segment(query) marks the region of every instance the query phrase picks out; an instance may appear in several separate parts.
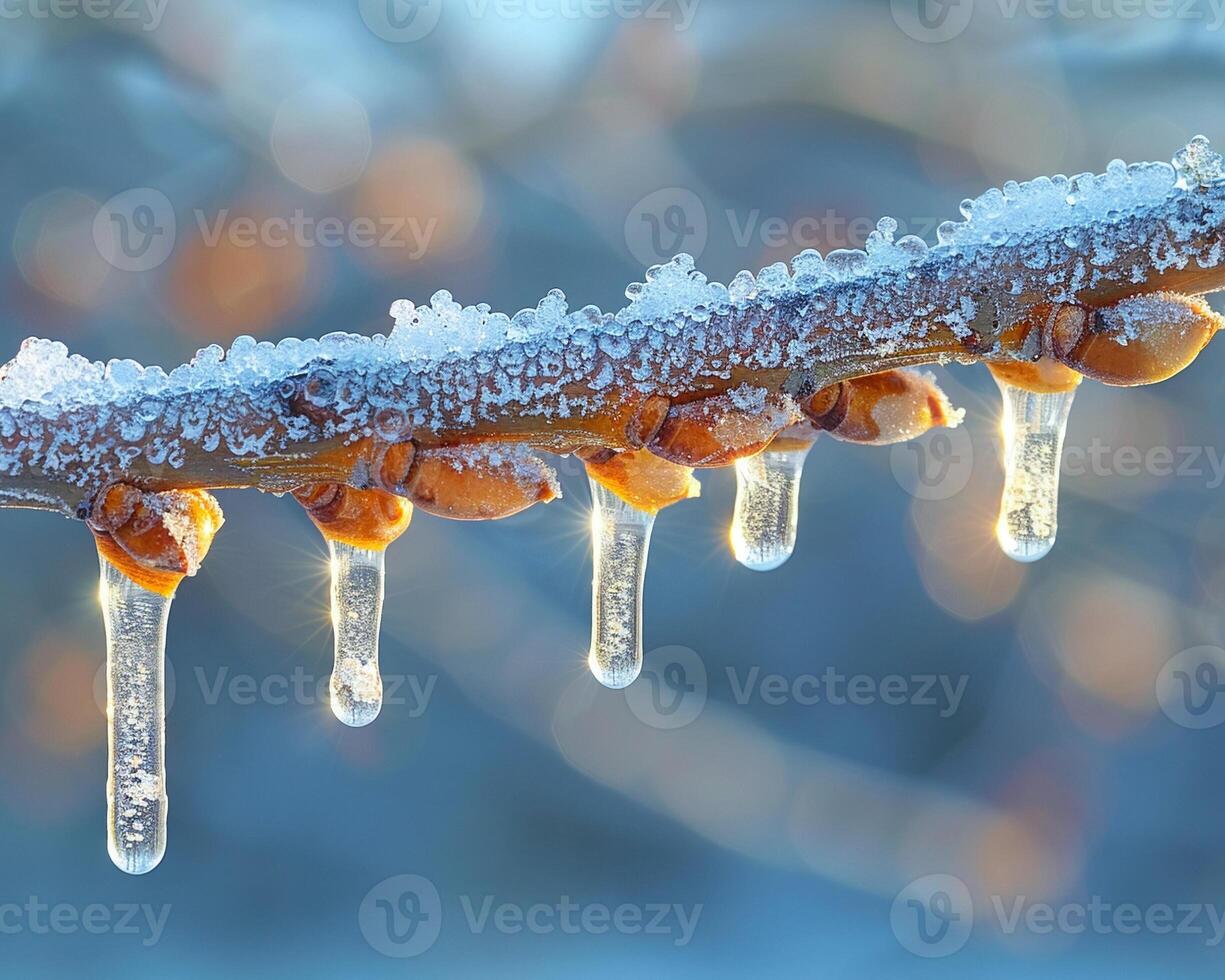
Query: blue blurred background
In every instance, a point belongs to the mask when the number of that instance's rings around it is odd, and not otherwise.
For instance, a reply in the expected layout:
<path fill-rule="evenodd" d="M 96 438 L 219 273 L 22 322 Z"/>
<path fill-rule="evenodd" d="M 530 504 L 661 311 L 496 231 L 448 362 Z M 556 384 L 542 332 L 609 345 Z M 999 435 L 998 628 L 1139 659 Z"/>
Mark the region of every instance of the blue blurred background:
<path fill-rule="evenodd" d="M 369 729 L 343 729 L 316 693 L 331 668 L 324 546 L 297 506 L 267 495 L 221 493 L 228 522 L 201 574 L 178 592 L 168 638 L 176 685 L 168 722 L 170 852 L 150 876 L 128 879 L 110 865 L 104 844 L 105 730 L 99 703 L 103 646 L 92 545 L 82 526 L 29 511 L 2 514 L 4 645 L 0 730 L 0 965 L 6 974 L 354 976 L 450 975 L 605 976 L 1220 976 L 1224 956 L 1207 906 L 1225 915 L 1220 716 L 1207 728 L 1157 697 L 1172 656 L 1221 641 L 1225 567 L 1222 351 L 1210 348 L 1188 372 L 1151 391 L 1083 386 L 1071 418 L 1058 547 L 1033 568 L 1008 563 L 996 549 L 998 395 L 983 368 L 939 372 L 968 426 L 915 452 L 818 443 L 807 463 L 798 553 L 769 576 L 741 569 L 725 546 L 734 483 L 726 470 L 703 475 L 703 496 L 661 515 L 646 583 L 648 674 L 629 695 L 597 690 L 585 671 L 590 565 L 584 480 L 573 461 L 560 461 L 567 498 L 498 524 L 449 524 L 422 514 L 389 554 L 383 649 L 388 705 Z M 0 351 L 34 334 L 91 356 L 176 365 L 213 341 L 389 330 L 394 298 L 425 302 L 437 288 L 511 313 L 558 286 L 576 303 L 615 309 L 644 266 L 685 250 L 720 281 L 803 250 L 861 245 L 881 214 L 929 240 L 962 198 L 1008 179 L 1103 168 L 1111 158 L 1167 159 L 1196 132 L 1225 140 L 1225 11 L 1212 0 L 836 2 L 701 0 L 454 0 L 238 3 L 233 0 L 1 0 L 0 34 Z M 955 925 L 965 946 L 924 949 L 904 922 L 910 881 L 948 874 L 973 898 Z M 1006 928 L 1018 897 L 1024 907 L 1198 907 L 1199 933 L 1158 923 Z M 128 215 L 134 232 L 159 236 L 152 261 L 124 262 L 97 222 L 161 194 L 166 206 Z M 841 704 L 809 697 L 829 670 L 861 693 Z"/>

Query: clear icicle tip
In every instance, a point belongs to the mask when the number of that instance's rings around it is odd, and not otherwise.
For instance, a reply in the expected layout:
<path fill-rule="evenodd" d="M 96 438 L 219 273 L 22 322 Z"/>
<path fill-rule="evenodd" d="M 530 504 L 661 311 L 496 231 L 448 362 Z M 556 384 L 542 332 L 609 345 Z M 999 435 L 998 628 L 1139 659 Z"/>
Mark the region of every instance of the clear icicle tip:
<path fill-rule="evenodd" d="M 1054 393 L 1033 393 L 997 379 L 1003 398 L 1003 429 L 1005 481 L 996 533 L 1003 552 L 1015 561 L 1032 562 L 1044 557 L 1052 548 L 1056 539 L 1059 480 L 1063 443 L 1075 389 Z"/>
<path fill-rule="evenodd" d="M 731 547 L 736 560 L 749 569 L 762 572 L 776 569 L 787 561 L 793 552 L 797 534 L 799 494 L 802 471 L 810 446 L 801 449 L 778 451 L 769 450 L 736 461 L 737 492 L 730 534 Z"/>
<path fill-rule="evenodd" d="M 379 662 L 379 637 L 385 573 L 384 551 L 365 549 L 339 541 L 329 541 L 331 560 L 331 613 L 335 643 L 334 666 L 330 681 L 330 705 L 336 718 L 350 727 L 362 727 L 374 721 L 382 707 L 382 683 Z"/>
<path fill-rule="evenodd" d="M 643 587 L 649 544 L 656 515 L 634 508 L 592 478 L 590 482 L 592 499 L 591 529 L 593 550 L 592 619 L 588 665 L 596 679 L 607 688 L 620 689 L 628 686 L 639 676 L 642 666 L 641 616 Z"/>
<path fill-rule="evenodd" d="M 165 854 L 167 808 L 165 754 L 164 652 L 167 620 L 172 599 L 139 586 L 102 557 L 99 596 L 103 612 L 107 644 L 108 777 L 107 781 L 108 851 L 115 866 L 130 874 L 144 874 L 158 865 Z"/>

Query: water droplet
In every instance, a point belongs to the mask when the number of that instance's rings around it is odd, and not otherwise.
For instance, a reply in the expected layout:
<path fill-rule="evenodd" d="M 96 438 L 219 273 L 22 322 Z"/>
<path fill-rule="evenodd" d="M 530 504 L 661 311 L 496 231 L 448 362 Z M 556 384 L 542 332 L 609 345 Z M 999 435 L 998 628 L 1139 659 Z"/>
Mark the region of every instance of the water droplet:
<path fill-rule="evenodd" d="M 383 550 L 371 550 L 334 540 L 329 542 L 331 558 L 331 611 L 335 643 L 334 666 L 330 681 L 331 707 L 334 715 L 347 726 L 360 727 L 373 722 L 382 707 L 382 683 L 379 665 L 379 634 L 384 591 L 385 566 Z"/>
<path fill-rule="evenodd" d="M 755 571 L 769 571 L 782 565 L 792 554 L 796 540 L 800 483 L 803 466 L 810 447 L 796 450 L 768 451 L 736 461 L 737 493 L 730 536 L 733 553 L 741 564 Z"/>
<path fill-rule="evenodd" d="M 625 688 L 638 677 L 642 666 L 641 615 L 643 587 L 650 537 L 656 515 L 636 509 L 594 480 L 590 480 L 592 499 L 591 527 L 593 550 L 592 627 L 588 664 L 596 679 L 608 688 Z"/>
<path fill-rule="evenodd" d="M 1064 437 L 1075 390 L 1053 393 L 1034 393 L 997 379 L 1003 398 L 1003 424 L 1005 483 L 996 531 L 998 540 L 1005 554 L 1017 561 L 1028 562 L 1040 559 L 1050 551 L 1056 539 L 1059 474 Z"/>
<path fill-rule="evenodd" d="M 103 611 L 107 643 L 108 753 L 107 803 L 108 817 L 108 851 L 115 865 L 129 874 L 143 874 L 155 868 L 165 854 L 167 801 L 164 747 L 164 660 L 166 625 L 172 598 L 150 591 L 134 582 L 102 557 L 99 596 Z"/>

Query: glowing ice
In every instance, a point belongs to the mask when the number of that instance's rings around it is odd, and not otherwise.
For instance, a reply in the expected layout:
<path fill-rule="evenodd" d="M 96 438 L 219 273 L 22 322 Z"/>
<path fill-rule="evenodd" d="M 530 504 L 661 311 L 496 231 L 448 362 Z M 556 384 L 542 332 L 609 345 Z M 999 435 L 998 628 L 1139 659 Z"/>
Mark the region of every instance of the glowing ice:
<path fill-rule="evenodd" d="M 655 515 L 638 509 L 623 501 L 596 481 L 591 479 L 592 504 L 591 527 L 593 544 L 592 635 L 588 662 L 593 675 L 608 688 L 625 688 L 639 676 L 642 665 L 641 619 L 642 593 L 649 543 Z"/>
<path fill-rule="evenodd" d="M 132 874 L 143 874 L 155 868 L 165 853 L 167 804 L 164 750 L 164 665 L 165 633 L 171 598 L 148 590 L 132 581 L 103 558 L 101 562 L 100 600 L 103 610 L 107 641 L 108 747 L 108 852 L 118 868 Z"/>
<path fill-rule="evenodd" d="M 1049 552 L 1056 538 L 1059 473 L 1066 426 L 1075 390 L 1053 393 L 1034 393 L 997 379 L 1003 398 L 1003 427 L 1005 471 L 1005 483 L 996 530 L 998 541 L 1006 554 L 1017 561 L 1028 562 L 1040 559 Z"/>
<path fill-rule="evenodd" d="M 378 716 L 382 703 L 382 686 L 378 654 L 379 632 L 384 592 L 384 551 L 365 549 L 337 541 L 330 541 L 331 561 L 331 613 L 334 630 L 335 648 L 334 669 L 330 679 L 331 707 L 336 717 L 345 724 L 354 727 L 366 726 Z"/>
<path fill-rule="evenodd" d="M 810 447 L 802 449 L 764 452 L 736 461 L 737 493 L 730 535 L 733 553 L 739 562 L 751 570 L 768 571 L 777 568 L 791 556 L 796 540 L 800 483 L 803 465 Z"/>

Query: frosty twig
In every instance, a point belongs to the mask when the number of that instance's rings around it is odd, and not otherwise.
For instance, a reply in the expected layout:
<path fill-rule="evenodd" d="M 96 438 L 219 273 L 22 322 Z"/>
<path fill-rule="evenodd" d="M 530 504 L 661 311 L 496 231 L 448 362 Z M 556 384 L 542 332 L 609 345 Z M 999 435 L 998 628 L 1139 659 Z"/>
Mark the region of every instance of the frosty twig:
<path fill-rule="evenodd" d="M 631 449 L 648 403 L 676 420 L 696 400 L 729 394 L 775 406 L 780 395 L 801 399 L 841 380 L 928 362 L 1033 360 L 1043 353 L 1114 385 L 1156 380 L 1155 364 L 1129 362 L 1139 338 L 1173 371 L 1190 359 L 1217 323 L 1199 311 L 1200 326 L 1187 335 L 1174 316 L 1180 297 L 1225 287 L 1225 173 L 1204 140 L 1195 140 L 1170 164 L 1111 165 L 1104 175 L 1046 178 L 989 192 L 963 205 L 964 221 L 942 225 L 935 248 L 910 235 L 894 241 L 896 223 L 884 218 L 864 251 L 804 252 L 793 263 L 737 275 L 727 287 L 706 280 L 683 255 L 628 290 L 629 305 L 613 315 L 588 307 L 571 314 L 560 291 L 513 318 L 457 303 L 440 292 L 429 307 L 395 304 L 396 327 L 387 338 L 342 334 L 270 344 L 239 337 L 227 352 L 213 346 L 170 374 L 126 360 L 94 365 L 47 341 L 29 341 L 0 378 L 0 502 L 76 513 L 110 483 L 121 481 L 150 490 L 227 487 L 285 490 L 313 482 L 379 487 L 377 461 L 384 446 L 410 441 L 420 450 L 496 441 L 562 452 L 586 446 Z"/>
<path fill-rule="evenodd" d="M 160 715 L 162 645 L 169 599 L 183 575 L 193 573 L 221 519 L 208 488 L 293 491 L 331 545 L 336 656 L 332 710 L 350 726 L 372 721 L 380 706 L 377 634 L 385 547 L 407 527 L 412 506 L 450 519 L 495 520 L 559 495 L 561 486 L 540 453 L 577 453 L 586 464 L 594 498 L 592 672 L 609 687 L 631 684 L 642 666 L 641 600 L 651 528 L 660 510 L 697 494 L 692 468 L 737 465 L 738 496 L 730 539 L 738 560 L 757 571 L 779 566 L 794 548 L 801 467 L 819 433 L 863 444 L 889 444 L 961 420 L 930 377 L 907 369 L 926 363 L 982 362 L 991 366 L 1005 400 L 1006 479 L 998 534 L 1005 551 L 1021 561 L 1042 557 L 1055 540 L 1059 455 L 1073 393 L 1083 377 L 1121 386 L 1161 381 L 1190 364 L 1223 323 L 1197 295 L 1225 288 L 1225 166 L 1200 137 L 1165 164 L 1111 164 L 1105 173 L 1011 182 L 962 204 L 963 222 L 942 224 L 934 248 L 882 218 L 864 251 L 809 252 L 723 285 L 706 280 L 687 255 L 650 270 L 616 314 L 589 307 L 571 313 L 559 290 L 513 318 L 436 293 L 428 308 L 397 301 L 390 335 L 258 343 L 249 337 L 206 349 L 170 374 L 129 361 L 91 363 L 51 341 L 30 340 L 0 372 L 0 506 L 37 507 L 88 520 L 99 544 L 111 666 L 111 852 L 128 871 L 148 871 L 162 856 L 165 808 Z"/>

